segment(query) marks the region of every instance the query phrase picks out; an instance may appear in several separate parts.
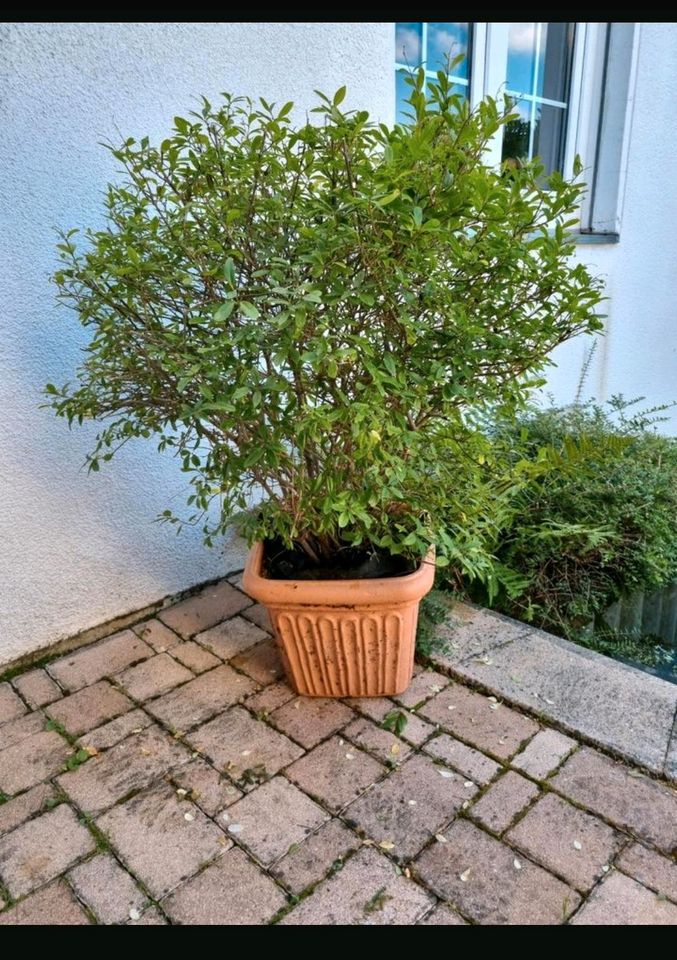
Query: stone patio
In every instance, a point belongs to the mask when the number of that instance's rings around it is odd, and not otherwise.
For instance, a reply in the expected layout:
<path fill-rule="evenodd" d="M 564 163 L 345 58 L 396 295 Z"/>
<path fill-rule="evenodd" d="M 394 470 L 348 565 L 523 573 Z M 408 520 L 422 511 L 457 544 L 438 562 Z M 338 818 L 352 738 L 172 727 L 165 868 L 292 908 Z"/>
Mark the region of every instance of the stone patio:
<path fill-rule="evenodd" d="M 677 795 L 667 779 L 676 774 L 671 744 L 677 689 L 601 658 L 573 652 L 553 638 L 502 618 L 459 606 L 441 632 L 449 645 L 431 669 L 420 664 L 410 690 L 396 699 L 328 701 L 297 698 L 285 683 L 263 609 L 244 596 L 236 576 L 159 610 L 155 617 L 0 682 L 0 924 L 533 924 L 677 924 Z M 399 737 L 381 725 L 393 709 L 407 718 Z"/>

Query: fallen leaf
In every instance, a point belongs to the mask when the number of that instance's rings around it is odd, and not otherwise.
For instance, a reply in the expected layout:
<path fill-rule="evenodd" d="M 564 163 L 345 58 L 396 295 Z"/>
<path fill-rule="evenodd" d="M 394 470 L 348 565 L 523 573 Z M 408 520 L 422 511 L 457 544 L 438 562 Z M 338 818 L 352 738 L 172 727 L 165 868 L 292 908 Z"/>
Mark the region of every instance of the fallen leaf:
<path fill-rule="evenodd" d="M 638 779 L 644 779 L 643 775 L 640 771 L 633 769 L 634 770 L 630 770 L 629 775 L 630 777 Z"/>
<path fill-rule="evenodd" d="M 228 812 L 227 811 L 222 813 L 222 819 L 226 820 L 227 822 L 230 818 L 230 816 Z"/>
<path fill-rule="evenodd" d="M 251 754 L 251 750 L 247 749 L 248 750 L 243 750 L 241 753 L 242 756 L 248 756 Z"/>
<path fill-rule="evenodd" d="M 355 759 L 355 755 L 351 753 L 347 753 L 346 752 L 345 757 L 347 760 L 351 760 Z"/>
<path fill-rule="evenodd" d="M 230 824 L 227 828 L 230 833 L 234 834 L 238 834 L 242 832 L 243 828 L 241 824 L 234 823 L 236 824 Z"/>
<path fill-rule="evenodd" d="M 177 795 L 181 797 L 185 797 L 187 795 L 188 791 L 184 788 L 178 788 L 176 791 Z"/>
<path fill-rule="evenodd" d="M 496 710 L 499 708 L 499 704 L 497 703 L 492 703 L 489 705 L 491 710 Z"/>
<path fill-rule="evenodd" d="M 513 865 L 516 870 L 520 870 L 522 869 L 522 865 L 520 861 L 516 858 L 513 861 Z"/>
<path fill-rule="evenodd" d="M 294 708 L 297 709 L 301 708 L 300 707 L 300 702 L 298 699 L 294 704 Z"/>
<path fill-rule="evenodd" d="M 343 746 L 345 742 L 343 739 L 339 739 L 338 741 L 339 745 Z"/>
<path fill-rule="evenodd" d="M 439 843 L 443 843 L 444 844 L 448 842 L 447 838 L 443 835 L 441 834 L 437 834 L 436 833 L 435 838 Z"/>
<path fill-rule="evenodd" d="M 217 840 L 218 843 L 223 846 L 227 845 L 228 841 L 226 836 L 224 834 L 220 834 Z"/>
<path fill-rule="evenodd" d="M 543 697 L 544 701 L 548 704 L 550 705 L 554 705 L 555 701 L 546 697 Z"/>
<path fill-rule="evenodd" d="M 443 778 L 448 779 L 453 777 L 454 775 L 453 773 L 447 770 L 439 770 L 439 775 Z"/>
<path fill-rule="evenodd" d="M 488 700 L 493 703 L 497 703 L 498 702 L 496 697 L 494 696 L 490 696 L 489 695 Z"/>
<path fill-rule="evenodd" d="M 406 867 L 404 869 L 404 873 L 405 877 L 410 878 L 411 878 L 411 872 L 410 868 Z"/>
<path fill-rule="evenodd" d="M 136 727 L 138 728 L 133 728 L 131 732 L 135 734 L 141 733 L 143 729 L 142 727 Z"/>
<path fill-rule="evenodd" d="M 139 920 L 141 916 L 141 911 L 136 908 L 131 908 L 129 911 L 129 918 L 132 920 Z"/>
<path fill-rule="evenodd" d="M 470 806 L 470 802 L 469 800 L 465 800 L 462 804 L 462 809 L 466 809 Z"/>
<path fill-rule="evenodd" d="M 190 822 L 195 820 L 195 816 L 192 812 L 188 812 L 184 814 L 184 818 L 185 820 Z"/>
<path fill-rule="evenodd" d="M 454 705 L 449 705 L 447 709 L 450 711 L 452 711 L 456 709 L 456 706 Z"/>
<path fill-rule="evenodd" d="M 438 684 L 434 684 L 429 688 L 433 691 L 437 693 L 442 691 L 443 687 Z"/>
<path fill-rule="evenodd" d="M 574 839 L 573 844 L 573 848 L 578 851 L 582 850 L 582 845 L 580 841 Z"/>
<path fill-rule="evenodd" d="M 393 754 L 399 754 L 400 750 L 400 748 L 398 744 L 393 744 L 390 749 L 390 753 Z"/>
<path fill-rule="evenodd" d="M 468 780 L 464 782 L 464 787 L 466 788 L 470 788 L 474 786 L 474 785 L 473 781 L 469 780 Z"/>
<path fill-rule="evenodd" d="M 417 805 L 417 801 L 412 799 L 408 801 L 408 805 L 413 806 Z"/>
<path fill-rule="evenodd" d="M 382 840 L 378 845 L 380 848 L 388 851 L 394 849 L 395 845 L 394 842 L 387 840 Z"/>
<path fill-rule="evenodd" d="M 607 864 L 604 864 L 602 867 L 602 871 L 605 873 L 609 872 L 610 868 L 611 867 Z"/>
<path fill-rule="evenodd" d="M 89 755 L 90 756 L 97 756 L 99 752 L 97 748 L 93 746 L 89 745 L 90 746 L 84 746 L 83 748 Z"/>
<path fill-rule="evenodd" d="M 467 882 L 471 874 L 471 869 L 469 868 L 463 872 L 459 875 L 459 879 L 463 882 Z"/>

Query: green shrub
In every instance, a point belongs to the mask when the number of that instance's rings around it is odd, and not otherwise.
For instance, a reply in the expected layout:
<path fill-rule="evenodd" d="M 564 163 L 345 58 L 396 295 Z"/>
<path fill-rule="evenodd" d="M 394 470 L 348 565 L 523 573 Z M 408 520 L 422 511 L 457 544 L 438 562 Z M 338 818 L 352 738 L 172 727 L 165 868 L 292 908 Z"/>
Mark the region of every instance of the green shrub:
<path fill-rule="evenodd" d="M 370 122 L 367 112 L 343 112 L 344 89 L 319 99 L 317 124 L 291 125 L 291 102 L 281 107 L 229 96 L 175 121 L 173 133 L 159 144 L 129 139 L 111 152 L 124 169 L 122 182 L 108 186 L 104 228 L 86 231 L 82 249 L 69 231 L 59 246 L 62 263 L 55 277 L 62 298 L 92 335 L 74 383 L 47 387 L 55 412 L 71 421 L 98 420 L 102 427 L 88 465 L 94 471 L 131 438 L 157 436 L 160 449 L 175 451 L 193 486 L 189 522 L 202 523 L 209 542 L 254 501 L 261 502 L 243 521 L 248 540 L 278 538 L 322 559 L 347 544 L 370 546 L 420 559 L 434 542 L 442 558 L 455 550 L 445 526 L 447 492 L 481 468 L 485 440 L 468 424 L 468 411 L 518 409 L 538 383 L 552 347 L 581 332 L 599 328 L 600 284 L 569 258 L 574 248 L 566 230 L 574 223 L 583 187 L 554 174 L 545 181 L 539 163 L 497 171 L 482 162 L 488 142 L 511 117 L 489 98 L 472 111 L 443 74 L 428 87 L 422 70 L 412 80 L 412 124 L 391 128 Z M 221 504 L 214 522 L 205 519 L 212 500 Z"/>
<path fill-rule="evenodd" d="M 505 612 L 592 645 L 595 637 L 584 629 L 594 622 L 615 599 L 634 590 L 652 590 L 677 580 L 677 440 L 659 435 L 651 428 L 660 410 L 632 416 L 627 412 L 634 405 L 616 397 L 606 406 L 593 403 L 534 410 L 493 428 L 494 453 L 513 482 L 492 538 L 484 538 L 488 569 L 494 565 L 496 589 L 491 593 L 486 575 L 472 582 L 466 571 L 459 572 L 473 594 Z M 607 629 L 598 634 L 606 649 L 615 641 Z M 543 467 L 535 473 L 523 470 L 524 462 Z"/>

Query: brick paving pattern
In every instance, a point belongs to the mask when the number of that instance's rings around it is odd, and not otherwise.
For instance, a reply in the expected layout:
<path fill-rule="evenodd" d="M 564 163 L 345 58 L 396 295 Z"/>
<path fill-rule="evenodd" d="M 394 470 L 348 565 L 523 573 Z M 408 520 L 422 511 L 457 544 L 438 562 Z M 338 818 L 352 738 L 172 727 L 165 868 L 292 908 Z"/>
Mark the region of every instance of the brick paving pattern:
<path fill-rule="evenodd" d="M 244 596 L 233 577 L 162 609 L 155 617 L 0 683 L 0 925 L 78 924 L 489 925 L 677 925 L 677 795 L 674 788 L 442 673 L 419 668 L 408 692 L 393 699 L 314 700 L 296 697 L 284 680 L 265 611 Z M 456 642 L 478 657 L 486 647 L 482 616 L 459 627 Z M 381 724 L 393 710 L 406 722 L 396 731 Z M 515 639 L 506 620 L 506 643 Z"/>

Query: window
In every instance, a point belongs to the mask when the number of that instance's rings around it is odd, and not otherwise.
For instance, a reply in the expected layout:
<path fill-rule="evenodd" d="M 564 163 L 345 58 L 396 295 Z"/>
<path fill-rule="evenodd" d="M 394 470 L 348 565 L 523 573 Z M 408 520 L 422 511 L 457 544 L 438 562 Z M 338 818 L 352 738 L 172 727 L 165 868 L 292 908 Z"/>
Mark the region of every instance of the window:
<path fill-rule="evenodd" d="M 422 64 L 430 77 L 448 60 L 462 53 L 465 58 L 450 77 L 473 104 L 487 95 L 510 98 L 519 118 L 501 128 L 487 159 L 496 164 L 540 157 L 548 173 L 555 170 L 572 177 L 575 155 L 581 155 L 589 191 L 581 212 L 581 232 L 617 240 L 621 218 L 624 181 L 637 59 L 639 25 L 634 23 L 512 22 L 490 23 L 409 23 L 396 23 L 396 121 L 407 122 L 405 101 L 411 88 L 403 81 L 407 73 Z"/>
<path fill-rule="evenodd" d="M 407 106 L 405 102 L 410 93 L 410 87 L 405 81 L 405 75 L 423 64 L 428 76 L 433 77 L 449 60 L 461 55 L 466 58 L 455 67 L 455 72 L 449 75 L 454 80 L 457 92 L 469 95 L 469 65 L 470 61 L 472 25 L 468 23 L 413 23 L 404 22 L 396 24 L 396 78 L 397 122 L 407 122 Z"/>

